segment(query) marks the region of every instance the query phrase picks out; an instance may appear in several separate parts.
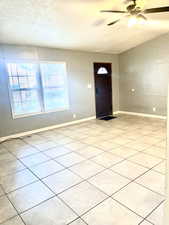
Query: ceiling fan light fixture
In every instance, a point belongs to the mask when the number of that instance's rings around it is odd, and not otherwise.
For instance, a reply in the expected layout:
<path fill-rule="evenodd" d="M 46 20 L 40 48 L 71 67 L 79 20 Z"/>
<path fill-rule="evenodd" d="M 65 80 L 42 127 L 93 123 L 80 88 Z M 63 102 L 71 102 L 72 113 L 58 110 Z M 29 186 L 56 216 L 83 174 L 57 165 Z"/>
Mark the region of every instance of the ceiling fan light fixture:
<path fill-rule="evenodd" d="M 137 24 L 138 21 L 136 20 L 138 20 L 136 16 L 131 16 L 128 21 L 128 27 L 132 27 Z"/>
<path fill-rule="evenodd" d="M 147 20 L 146 17 L 142 16 L 144 15 L 139 14 L 138 16 L 137 14 L 137 20 L 138 24 L 143 25 L 145 25 Z"/>
<path fill-rule="evenodd" d="M 146 23 L 146 21 L 142 19 L 138 19 L 138 24 L 141 25 L 145 25 Z"/>
<path fill-rule="evenodd" d="M 145 25 L 146 21 L 147 21 L 146 17 L 141 14 L 137 14 L 139 15 L 133 15 L 129 17 L 128 23 L 128 27 L 132 27 L 137 24 L 140 25 Z"/>

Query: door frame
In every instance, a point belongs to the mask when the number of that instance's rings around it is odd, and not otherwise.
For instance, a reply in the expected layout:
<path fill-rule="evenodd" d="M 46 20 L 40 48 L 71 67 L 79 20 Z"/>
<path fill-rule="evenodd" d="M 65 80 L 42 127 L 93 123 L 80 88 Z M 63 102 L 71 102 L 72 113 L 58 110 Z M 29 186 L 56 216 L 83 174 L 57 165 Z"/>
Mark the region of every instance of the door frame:
<path fill-rule="evenodd" d="M 93 67 L 94 81 L 94 88 L 95 102 L 95 112 L 96 118 L 100 118 L 98 117 L 97 117 L 96 102 L 96 86 L 95 73 L 95 69 L 94 65 L 97 64 L 110 64 L 111 72 L 111 76 L 110 74 L 111 80 L 111 100 L 112 98 L 111 105 L 112 110 L 111 108 L 112 114 L 113 116 L 113 84 L 112 80 L 113 82 L 112 75 L 112 62 L 100 62 L 96 61 L 98 62 L 93 62 Z"/>
<path fill-rule="evenodd" d="M 165 190 L 166 198 L 164 210 L 164 222 L 163 220 L 164 225 L 165 225 L 169 224 L 169 212 L 168 214 L 169 210 L 169 86 L 168 84 L 168 88 L 167 105 L 167 139 L 166 156 L 166 167 L 165 184 Z"/>

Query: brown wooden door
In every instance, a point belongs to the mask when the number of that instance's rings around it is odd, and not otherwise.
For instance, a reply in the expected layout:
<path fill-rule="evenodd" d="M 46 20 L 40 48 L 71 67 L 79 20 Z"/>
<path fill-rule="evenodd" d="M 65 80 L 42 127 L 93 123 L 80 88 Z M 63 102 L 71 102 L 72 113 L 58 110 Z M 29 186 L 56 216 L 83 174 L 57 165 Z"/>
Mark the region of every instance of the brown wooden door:
<path fill-rule="evenodd" d="M 111 76 L 112 74 L 111 63 L 94 63 L 94 70 L 95 86 L 95 90 L 96 108 L 96 117 L 98 118 L 110 115 L 112 115 L 112 80 Z"/>

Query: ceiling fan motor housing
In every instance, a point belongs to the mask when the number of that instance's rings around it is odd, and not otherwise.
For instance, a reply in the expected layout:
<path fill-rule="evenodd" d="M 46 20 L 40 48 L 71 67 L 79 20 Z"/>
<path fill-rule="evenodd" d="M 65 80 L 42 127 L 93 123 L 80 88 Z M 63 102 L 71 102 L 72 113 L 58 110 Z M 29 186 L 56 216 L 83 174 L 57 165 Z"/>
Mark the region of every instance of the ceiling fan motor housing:
<path fill-rule="evenodd" d="M 127 11 L 130 12 L 134 10 L 136 6 L 135 4 L 130 4 L 132 5 L 127 6 Z"/>

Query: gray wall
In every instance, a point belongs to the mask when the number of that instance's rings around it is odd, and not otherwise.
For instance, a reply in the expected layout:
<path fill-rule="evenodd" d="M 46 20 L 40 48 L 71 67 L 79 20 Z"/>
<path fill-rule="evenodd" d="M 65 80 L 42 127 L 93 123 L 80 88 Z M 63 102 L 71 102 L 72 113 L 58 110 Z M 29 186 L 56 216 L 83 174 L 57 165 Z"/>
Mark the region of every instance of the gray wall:
<path fill-rule="evenodd" d="M 119 66 L 120 70 L 119 88 L 120 96 L 120 110 L 123 111 L 146 113 L 161 115 L 166 115 L 167 97 L 167 92 L 169 77 L 169 34 L 160 37 L 151 41 L 145 43 L 124 53 L 121 54 L 119 58 L 120 62 Z M 153 112 L 153 107 L 156 107 L 156 112 Z M 131 89 L 135 89 L 135 92 L 132 92 Z"/>
<path fill-rule="evenodd" d="M 0 45 L 0 137 L 27 131 L 66 122 L 74 120 L 73 119 L 72 115 L 74 112 L 77 116 L 76 120 L 88 117 L 95 116 L 95 106 L 94 85 L 93 66 L 93 62 L 112 62 L 112 69 L 113 96 L 113 105 L 114 111 L 118 110 L 119 105 L 118 72 L 119 67 L 118 56 L 116 55 L 91 53 L 83 52 L 62 50 L 46 48 L 32 47 L 23 46 L 7 45 Z M 70 110 L 66 111 L 59 112 L 47 114 L 36 115 L 28 117 L 15 119 L 12 118 L 10 104 L 7 87 L 7 75 L 5 67 L 5 59 L 27 59 L 32 60 L 61 61 L 65 61 L 67 65 L 68 80 L 68 84 L 70 101 Z M 92 89 L 88 89 L 87 86 L 90 82 L 92 85 Z"/>

